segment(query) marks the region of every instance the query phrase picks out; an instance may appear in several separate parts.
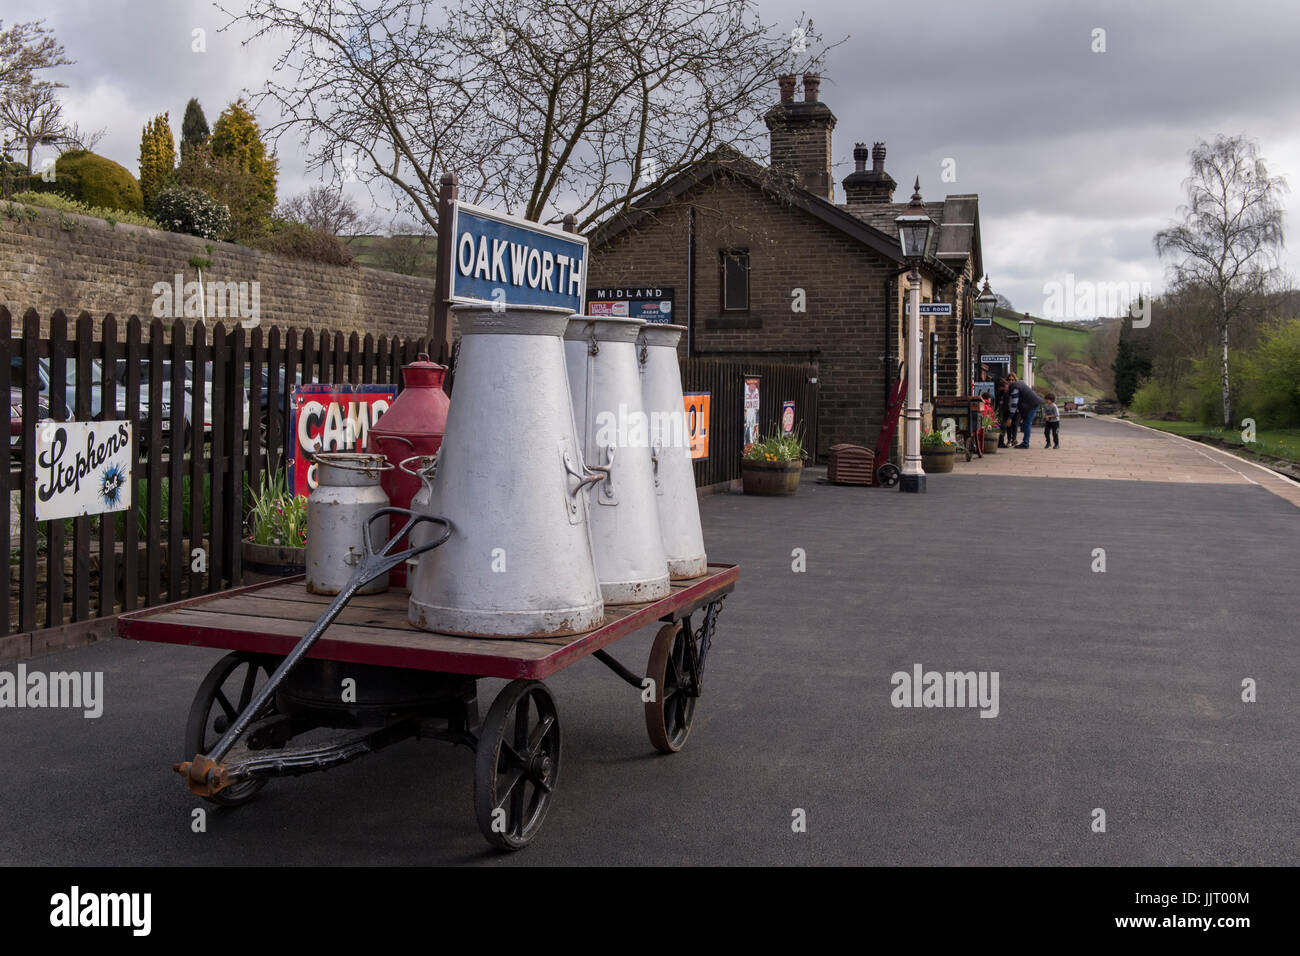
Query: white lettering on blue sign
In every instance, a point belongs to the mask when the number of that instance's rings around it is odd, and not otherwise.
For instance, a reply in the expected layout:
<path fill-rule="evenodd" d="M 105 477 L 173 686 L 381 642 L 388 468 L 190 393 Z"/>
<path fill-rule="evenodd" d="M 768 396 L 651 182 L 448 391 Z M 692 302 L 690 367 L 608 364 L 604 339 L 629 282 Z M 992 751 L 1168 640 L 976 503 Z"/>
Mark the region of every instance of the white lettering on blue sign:
<path fill-rule="evenodd" d="M 450 280 L 450 298 L 452 302 L 500 303 L 503 293 L 505 305 L 563 307 L 581 313 L 585 305 L 585 262 L 588 244 L 584 238 L 523 220 L 457 203 L 453 223 L 456 250 Z"/>

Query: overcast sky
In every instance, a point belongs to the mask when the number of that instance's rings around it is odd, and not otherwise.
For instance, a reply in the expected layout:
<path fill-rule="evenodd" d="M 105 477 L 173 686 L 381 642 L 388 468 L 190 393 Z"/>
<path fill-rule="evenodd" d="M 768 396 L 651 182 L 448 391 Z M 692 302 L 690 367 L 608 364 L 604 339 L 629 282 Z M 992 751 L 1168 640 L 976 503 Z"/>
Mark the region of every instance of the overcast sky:
<path fill-rule="evenodd" d="M 822 98 L 839 118 L 834 137 L 836 183 L 851 171 L 854 141 L 887 141 L 887 169 L 901 185 L 896 199 L 905 200 L 917 174 L 927 201 L 952 193 L 979 193 L 984 259 L 994 287 L 1021 309 L 1041 313 L 1045 284 L 1072 273 L 1077 281 L 1149 283 L 1159 293 L 1166 274 L 1152 251 L 1151 236 L 1177 213 L 1190 147 L 1219 133 L 1257 137 L 1272 171 L 1300 188 L 1300 86 L 1300 9 L 1260 0 L 1237 0 L 1229 6 L 1204 0 L 1078 0 L 1059 4 L 1037 0 L 866 5 L 860 0 L 758 1 L 768 21 L 787 29 L 804 9 L 827 39 L 850 38 L 831 52 L 824 71 Z M 226 17 L 205 0 L 5 0 L 4 23 L 44 18 L 77 64 L 60 69 L 68 115 L 82 126 L 109 130 L 98 150 L 137 173 L 140 129 L 153 114 L 168 111 L 177 136 L 186 100 L 198 96 L 211 124 L 226 104 L 267 77 L 277 49 L 265 43 L 245 48 L 236 34 L 218 32 Z M 310 186 L 297 145 L 285 137 L 279 141 L 281 198 Z M 192 52 L 194 29 L 205 29 L 206 52 Z M 956 182 L 941 181 L 945 159 L 955 160 Z M 1105 53 L 1092 52 L 1095 29 L 1105 30 Z"/>

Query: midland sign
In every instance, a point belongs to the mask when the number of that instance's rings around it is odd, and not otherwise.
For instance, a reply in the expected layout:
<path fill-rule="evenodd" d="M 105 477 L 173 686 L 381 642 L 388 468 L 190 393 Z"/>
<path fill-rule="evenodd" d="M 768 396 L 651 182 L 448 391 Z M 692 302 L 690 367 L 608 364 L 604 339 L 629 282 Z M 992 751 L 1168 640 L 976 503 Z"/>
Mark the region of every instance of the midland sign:
<path fill-rule="evenodd" d="M 643 287 L 601 288 L 588 290 L 588 314 L 592 316 L 609 316 L 638 318 L 650 323 L 668 324 L 673 322 L 673 305 L 675 288 L 658 286 L 654 287 Z"/>
<path fill-rule="evenodd" d="M 448 289 L 450 302 L 510 306 L 559 306 L 581 315 L 584 311 L 588 241 L 583 237 L 543 226 L 536 223 L 457 202 L 453 207 L 451 273 Z"/>

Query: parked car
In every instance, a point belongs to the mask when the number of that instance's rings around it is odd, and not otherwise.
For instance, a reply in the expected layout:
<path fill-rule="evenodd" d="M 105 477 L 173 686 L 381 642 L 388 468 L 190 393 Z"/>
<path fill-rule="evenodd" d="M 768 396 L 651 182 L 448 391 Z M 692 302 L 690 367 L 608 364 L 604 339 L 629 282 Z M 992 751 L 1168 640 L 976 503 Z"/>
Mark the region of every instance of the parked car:
<path fill-rule="evenodd" d="M 183 447 L 188 449 L 192 443 L 193 425 L 193 398 L 194 370 L 192 361 L 184 362 L 184 395 L 182 417 L 184 424 Z M 141 365 L 139 429 L 140 427 L 140 448 L 147 449 L 150 417 L 150 387 L 151 373 L 149 362 Z M 162 378 L 161 385 L 160 432 L 165 439 L 170 436 L 172 412 L 171 403 L 172 362 L 164 360 L 160 372 Z M 210 438 L 213 424 L 213 384 L 211 380 L 212 367 L 210 362 L 205 365 L 202 431 L 206 440 Z M 119 414 L 124 413 L 126 364 L 125 359 L 117 362 L 117 406 Z M 246 429 L 248 420 L 248 393 L 246 388 L 243 397 L 243 422 Z"/>
<path fill-rule="evenodd" d="M 10 447 L 11 457 L 17 457 L 21 455 L 22 447 L 22 432 L 24 417 L 22 387 L 11 385 L 10 391 L 11 407 L 10 438 Z M 42 421 L 50 418 L 48 402 L 42 397 L 38 396 L 36 413 L 34 417 L 36 421 Z"/>

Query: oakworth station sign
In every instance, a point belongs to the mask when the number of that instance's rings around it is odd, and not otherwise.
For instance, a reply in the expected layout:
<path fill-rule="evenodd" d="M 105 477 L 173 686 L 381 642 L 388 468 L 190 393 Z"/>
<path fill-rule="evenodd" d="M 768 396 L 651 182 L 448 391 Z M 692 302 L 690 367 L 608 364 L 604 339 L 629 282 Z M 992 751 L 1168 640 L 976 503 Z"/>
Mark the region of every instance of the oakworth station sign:
<path fill-rule="evenodd" d="M 448 299 L 454 303 L 483 304 L 498 306 L 547 306 L 565 308 L 580 315 L 584 313 L 588 246 L 586 238 L 532 222 L 458 202 L 454 204 L 452 232 L 454 241 Z"/>

